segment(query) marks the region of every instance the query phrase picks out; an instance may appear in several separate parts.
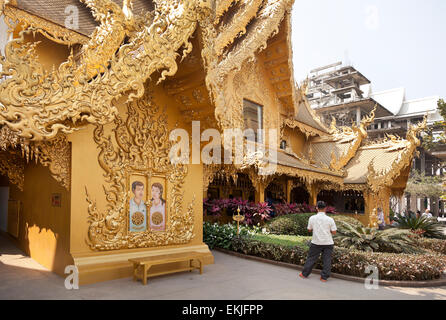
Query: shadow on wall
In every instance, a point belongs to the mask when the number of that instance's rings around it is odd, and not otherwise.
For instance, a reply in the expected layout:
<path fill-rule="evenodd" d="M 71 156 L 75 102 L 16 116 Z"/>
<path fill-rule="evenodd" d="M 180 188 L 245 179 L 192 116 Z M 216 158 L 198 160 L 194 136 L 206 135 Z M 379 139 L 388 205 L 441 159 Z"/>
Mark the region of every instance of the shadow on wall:
<path fill-rule="evenodd" d="M 16 186 L 7 182 L 9 186 L 9 200 L 15 200 L 20 201 L 19 224 L 19 232 L 18 237 L 13 240 L 15 245 L 40 264 L 46 268 L 60 275 L 64 275 L 64 270 L 67 265 L 73 264 L 73 259 L 69 253 L 70 247 L 70 193 L 61 186 L 50 174 L 49 169 L 38 164 L 31 163 L 25 167 L 25 177 L 24 190 L 20 191 Z M 4 176 L 2 180 L 4 182 Z"/>

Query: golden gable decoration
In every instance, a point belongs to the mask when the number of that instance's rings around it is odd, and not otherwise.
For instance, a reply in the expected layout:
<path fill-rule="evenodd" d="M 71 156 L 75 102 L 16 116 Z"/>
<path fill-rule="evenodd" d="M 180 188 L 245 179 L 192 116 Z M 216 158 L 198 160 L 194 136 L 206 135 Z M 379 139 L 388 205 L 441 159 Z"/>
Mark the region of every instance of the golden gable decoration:
<path fill-rule="evenodd" d="M 142 17 L 136 17 L 131 14 L 131 1 L 124 1 L 124 8 L 119 8 L 112 0 L 83 0 L 92 11 L 95 17 L 100 23 L 89 42 L 83 46 L 79 63 L 75 63 L 73 53 L 57 70 L 46 71 L 36 58 L 35 53 L 36 43 L 25 43 L 24 36 L 32 32 L 32 27 L 20 32 L 20 37 L 9 42 L 5 50 L 5 59 L 1 60 L 3 70 L 0 75 L 8 77 L 0 86 L 0 125 L 6 125 L 20 136 L 33 141 L 51 139 L 61 132 L 67 134 L 76 130 L 76 123 L 88 123 L 102 125 L 113 121 L 117 114 L 117 110 L 112 103 L 127 92 L 132 91 L 128 99 L 140 98 L 144 92 L 144 82 L 156 71 L 162 72 L 158 82 L 177 72 L 176 58 L 181 47 L 184 57 L 193 50 L 189 39 L 197 25 L 210 10 L 210 1 L 202 0 L 169 0 L 157 1 L 153 19 Z M 128 37 L 127 44 L 123 43 L 124 36 Z"/>

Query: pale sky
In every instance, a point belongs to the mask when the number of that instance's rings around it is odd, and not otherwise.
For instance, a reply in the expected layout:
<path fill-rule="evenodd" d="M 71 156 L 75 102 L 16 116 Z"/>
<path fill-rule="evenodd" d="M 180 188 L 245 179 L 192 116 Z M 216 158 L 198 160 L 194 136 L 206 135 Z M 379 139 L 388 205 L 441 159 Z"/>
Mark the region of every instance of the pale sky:
<path fill-rule="evenodd" d="M 406 87 L 406 99 L 414 99 L 437 95 L 446 98 L 446 0 L 313 0 L 309 1 L 295 0 L 292 19 L 292 37 L 295 78 L 299 82 L 305 78 L 311 69 L 347 59 L 365 76 L 372 82 L 372 88 L 374 92 L 401 87 Z"/>

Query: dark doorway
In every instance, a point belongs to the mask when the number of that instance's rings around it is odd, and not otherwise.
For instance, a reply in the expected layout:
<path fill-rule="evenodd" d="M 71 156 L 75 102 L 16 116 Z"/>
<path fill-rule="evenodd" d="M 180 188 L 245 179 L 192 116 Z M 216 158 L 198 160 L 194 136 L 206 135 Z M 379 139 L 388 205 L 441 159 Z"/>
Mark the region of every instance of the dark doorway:
<path fill-rule="evenodd" d="M 291 203 L 303 204 L 304 203 L 309 204 L 309 198 L 310 196 L 307 190 L 303 187 L 295 187 L 291 192 Z"/>

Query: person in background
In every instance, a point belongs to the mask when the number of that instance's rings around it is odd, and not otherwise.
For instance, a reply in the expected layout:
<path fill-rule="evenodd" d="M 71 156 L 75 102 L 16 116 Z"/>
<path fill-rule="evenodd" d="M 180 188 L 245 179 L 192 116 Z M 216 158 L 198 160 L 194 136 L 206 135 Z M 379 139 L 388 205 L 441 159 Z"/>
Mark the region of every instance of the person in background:
<path fill-rule="evenodd" d="M 312 270 L 320 255 L 322 254 L 323 268 L 320 280 L 325 283 L 331 274 L 331 262 L 334 243 L 332 236 L 336 234 L 337 229 L 334 220 L 326 215 L 325 211 L 326 209 L 326 204 L 322 201 L 317 202 L 318 213 L 310 217 L 308 224 L 308 229 L 313 235 L 307 259 L 303 271 L 298 275 L 305 280 L 311 274 Z"/>
<path fill-rule="evenodd" d="M 430 211 L 429 209 L 426 209 L 424 213 L 423 212 L 422 217 L 429 219 L 431 219 L 433 216 Z"/>
<path fill-rule="evenodd" d="M 382 208 L 378 208 L 378 224 L 379 230 L 384 230 L 384 229 L 386 225 L 384 215 Z"/>
<path fill-rule="evenodd" d="M 417 210 L 416 214 L 416 218 L 420 218 L 421 216 L 421 211 L 419 210 Z"/>

